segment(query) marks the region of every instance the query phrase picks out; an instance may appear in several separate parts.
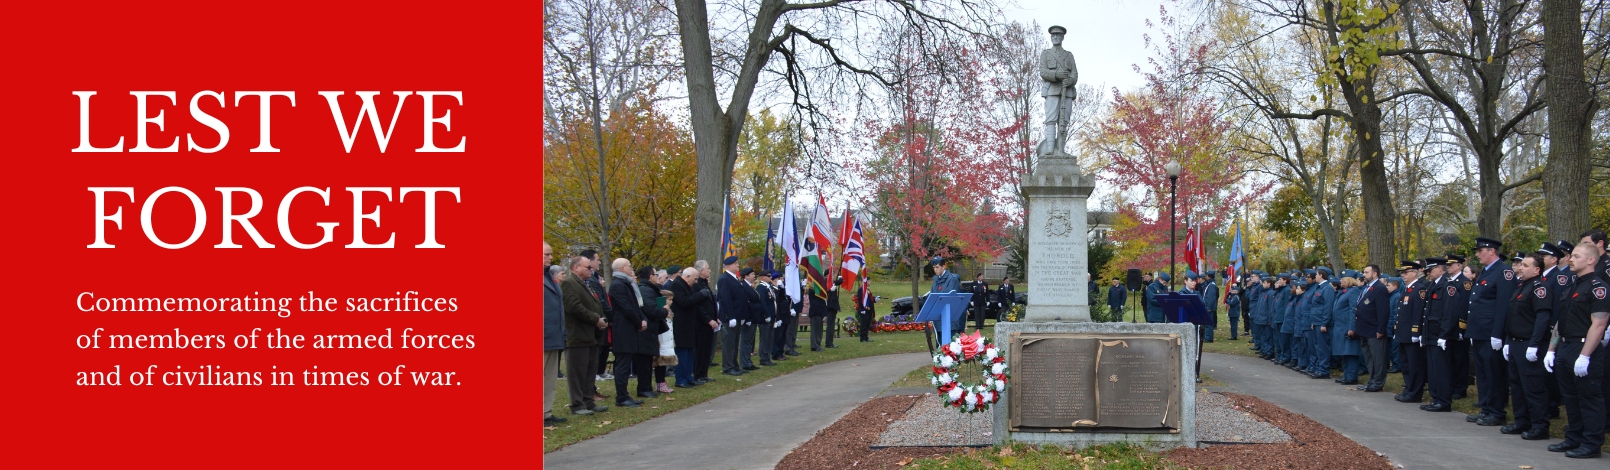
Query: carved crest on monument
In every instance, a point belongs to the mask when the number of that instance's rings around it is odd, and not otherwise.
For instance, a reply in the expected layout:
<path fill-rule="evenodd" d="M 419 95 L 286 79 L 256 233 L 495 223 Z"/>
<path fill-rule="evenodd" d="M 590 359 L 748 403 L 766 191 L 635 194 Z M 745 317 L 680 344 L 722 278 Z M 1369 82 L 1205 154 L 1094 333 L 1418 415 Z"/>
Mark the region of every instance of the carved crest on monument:
<path fill-rule="evenodd" d="M 1066 237 L 1070 235 L 1073 229 L 1071 212 L 1067 209 L 1054 209 L 1048 211 L 1046 227 L 1045 228 L 1047 234 L 1054 237 Z"/>

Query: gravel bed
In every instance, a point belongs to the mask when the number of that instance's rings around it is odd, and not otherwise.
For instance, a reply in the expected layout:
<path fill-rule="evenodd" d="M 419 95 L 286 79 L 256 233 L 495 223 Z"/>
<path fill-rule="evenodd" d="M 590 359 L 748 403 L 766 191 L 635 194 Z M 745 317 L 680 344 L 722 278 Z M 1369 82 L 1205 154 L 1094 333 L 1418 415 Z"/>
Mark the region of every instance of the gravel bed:
<path fill-rule="evenodd" d="M 874 446 L 949 446 L 994 445 L 993 432 L 994 408 L 981 412 L 966 414 L 956 409 L 944 407 L 938 394 L 929 393 L 919 397 L 905 415 L 889 424 Z"/>
<path fill-rule="evenodd" d="M 932 458 L 963 452 L 967 448 L 897 447 L 874 450 L 870 449 L 887 425 L 899 419 L 919 397 L 912 396 L 890 396 L 873 399 L 859 406 L 837 422 L 818 432 L 813 438 L 790 452 L 775 468 L 782 470 L 860 469 L 899 469 L 913 459 Z"/>
<path fill-rule="evenodd" d="M 1282 443 L 1291 441 L 1290 435 L 1268 422 L 1260 420 L 1233 403 L 1228 397 L 1218 393 L 1198 392 L 1196 399 L 1196 437 L 1203 447 L 1217 443 Z"/>

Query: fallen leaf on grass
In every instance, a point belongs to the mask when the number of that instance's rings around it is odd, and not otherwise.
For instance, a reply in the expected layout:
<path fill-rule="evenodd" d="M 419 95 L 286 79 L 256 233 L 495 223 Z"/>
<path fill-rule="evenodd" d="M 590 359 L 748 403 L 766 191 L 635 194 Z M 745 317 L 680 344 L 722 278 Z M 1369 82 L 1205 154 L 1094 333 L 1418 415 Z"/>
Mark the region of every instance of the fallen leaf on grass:
<path fill-rule="evenodd" d="M 999 453 L 999 455 L 1004 457 L 1007 456 L 1011 456 L 1015 454 L 1012 448 L 1008 447 L 1003 447 Z"/>
<path fill-rule="evenodd" d="M 559 429 L 555 426 L 546 426 L 542 429 L 547 430 L 556 430 Z"/>
<path fill-rule="evenodd" d="M 914 459 L 911 457 L 907 457 L 897 462 L 897 465 L 902 467 L 910 464 Z"/>
<path fill-rule="evenodd" d="M 610 420 L 609 420 L 602 421 L 601 425 L 608 425 L 613 423 L 614 422 Z"/>
<path fill-rule="evenodd" d="M 665 401 L 675 401 L 675 398 L 673 397 L 667 397 L 666 396 Z"/>

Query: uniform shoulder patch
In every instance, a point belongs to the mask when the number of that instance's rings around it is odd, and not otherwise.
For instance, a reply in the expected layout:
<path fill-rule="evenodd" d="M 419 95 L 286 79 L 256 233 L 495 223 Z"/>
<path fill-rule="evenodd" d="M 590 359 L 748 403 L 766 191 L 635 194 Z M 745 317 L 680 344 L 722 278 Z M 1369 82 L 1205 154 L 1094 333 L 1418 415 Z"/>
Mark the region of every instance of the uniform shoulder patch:
<path fill-rule="evenodd" d="M 1465 281 L 1464 284 L 1464 290 L 1471 290 L 1473 285 L 1471 281 Z"/>
<path fill-rule="evenodd" d="M 1534 295 L 1538 298 L 1542 299 L 1547 297 L 1547 292 L 1546 288 L 1540 286 L 1534 289 Z"/>
<path fill-rule="evenodd" d="M 1566 285 L 1568 281 L 1566 276 L 1562 274 L 1563 275 L 1556 276 L 1557 282 L 1558 284 L 1562 286 Z"/>
<path fill-rule="evenodd" d="M 1513 280 L 1514 278 L 1514 274 L 1512 270 L 1505 270 L 1504 272 L 1504 276 L 1506 280 Z"/>
<path fill-rule="evenodd" d="M 1594 296 L 1598 299 L 1604 299 L 1606 295 L 1606 288 L 1601 286 L 1602 287 L 1597 287 L 1593 288 L 1593 292 Z"/>
<path fill-rule="evenodd" d="M 1451 285 L 1447 287 L 1447 293 L 1451 296 L 1456 295 L 1457 291 L 1457 287 Z"/>

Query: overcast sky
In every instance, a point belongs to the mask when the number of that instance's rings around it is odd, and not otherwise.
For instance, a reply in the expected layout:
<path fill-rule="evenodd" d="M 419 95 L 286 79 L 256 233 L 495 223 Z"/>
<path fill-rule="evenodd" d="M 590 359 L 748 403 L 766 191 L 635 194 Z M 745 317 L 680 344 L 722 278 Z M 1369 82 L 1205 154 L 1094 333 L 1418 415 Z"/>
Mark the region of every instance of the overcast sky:
<path fill-rule="evenodd" d="M 1103 94 L 1109 94 L 1114 87 L 1124 90 L 1139 88 L 1144 80 L 1131 66 L 1143 63 L 1149 52 L 1145 46 L 1143 36 L 1147 31 L 1145 20 L 1158 17 L 1158 0 L 1017 0 L 1017 9 L 1008 8 L 1003 11 L 1008 19 L 1025 23 L 1037 22 L 1043 31 L 1055 24 L 1068 28 L 1063 47 L 1073 53 L 1078 65 L 1081 83 L 1100 86 Z"/>

